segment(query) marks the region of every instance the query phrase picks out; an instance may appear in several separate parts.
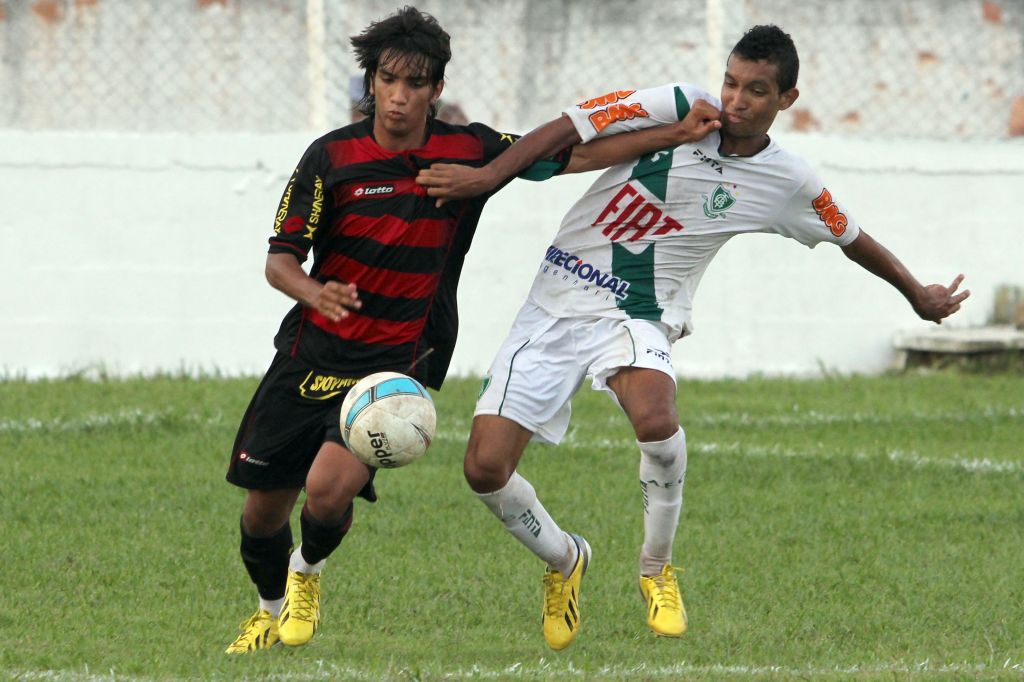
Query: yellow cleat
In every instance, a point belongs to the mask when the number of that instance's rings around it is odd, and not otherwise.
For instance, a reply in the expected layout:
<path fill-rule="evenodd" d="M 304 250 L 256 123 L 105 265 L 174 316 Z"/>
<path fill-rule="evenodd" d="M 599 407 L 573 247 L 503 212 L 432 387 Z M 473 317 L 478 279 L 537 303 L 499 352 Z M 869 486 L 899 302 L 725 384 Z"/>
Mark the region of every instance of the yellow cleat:
<path fill-rule="evenodd" d="M 657 635 L 669 637 L 681 637 L 686 631 L 688 622 L 675 573 L 675 569 L 669 564 L 665 564 L 661 574 L 652 577 L 641 576 L 639 582 L 641 594 L 647 605 L 647 624 Z"/>
<path fill-rule="evenodd" d="M 233 643 L 226 649 L 225 654 L 242 654 L 270 648 L 279 641 L 277 619 L 264 609 L 259 609 L 247 620 L 240 624 L 241 633 Z"/>
<path fill-rule="evenodd" d="M 548 569 L 543 577 L 544 589 L 543 629 L 545 641 L 553 650 L 563 650 L 571 644 L 579 631 L 581 623 L 580 602 L 580 585 L 591 559 L 591 548 L 581 536 L 570 534 L 580 551 L 576 564 L 567 579 L 559 572 Z"/>
<path fill-rule="evenodd" d="M 280 641 L 287 646 L 299 646 L 307 643 L 312 637 L 319 625 L 320 601 L 319 574 L 306 574 L 295 571 L 289 571 L 287 581 L 284 601 L 278 621 Z"/>

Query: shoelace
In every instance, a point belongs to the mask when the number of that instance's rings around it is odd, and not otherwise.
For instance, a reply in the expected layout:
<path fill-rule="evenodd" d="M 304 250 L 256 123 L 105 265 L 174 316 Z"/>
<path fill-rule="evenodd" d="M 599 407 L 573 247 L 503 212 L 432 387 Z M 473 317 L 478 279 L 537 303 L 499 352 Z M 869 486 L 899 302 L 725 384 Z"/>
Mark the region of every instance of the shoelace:
<path fill-rule="evenodd" d="M 239 624 L 239 627 L 242 633 L 230 647 L 232 651 L 247 651 L 249 640 L 253 635 L 260 635 L 251 631 L 251 628 L 261 619 L 262 613 L 258 612 Z"/>
<path fill-rule="evenodd" d="M 666 608 L 672 610 L 678 610 L 681 602 L 677 580 L 674 579 L 674 573 L 671 571 L 651 577 L 654 583 L 657 588 L 656 595 L 658 602 L 659 608 Z"/>
<path fill-rule="evenodd" d="M 561 574 L 549 571 L 544 574 L 543 578 L 545 594 L 545 615 L 552 618 L 560 618 L 564 610 L 564 601 L 563 597 L 564 591 L 567 581 L 561 578 Z"/>
<path fill-rule="evenodd" d="M 312 583 L 312 578 L 299 575 L 300 588 L 294 591 L 294 601 L 291 605 L 291 612 L 293 617 L 303 620 L 309 621 L 313 620 L 313 614 L 314 602 L 318 594 L 318 586 Z"/>

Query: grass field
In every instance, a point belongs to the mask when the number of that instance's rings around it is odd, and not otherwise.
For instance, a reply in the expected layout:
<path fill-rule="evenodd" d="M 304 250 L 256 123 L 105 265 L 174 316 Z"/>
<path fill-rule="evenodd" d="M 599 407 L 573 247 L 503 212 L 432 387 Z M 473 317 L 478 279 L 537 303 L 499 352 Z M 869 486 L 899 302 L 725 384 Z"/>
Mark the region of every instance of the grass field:
<path fill-rule="evenodd" d="M 583 389 L 575 402 L 572 431 L 561 448 L 530 447 L 521 468 L 564 528 L 584 533 L 596 552 L 583 588 L 584 627 L 575 645 L 561 654 L 548 651 L 540 634 L 541 565 L 512 539 L 471 494 L 461 478 L 461 459 L 478 382 L 453 380 L 437 396 L 440 434 L 425 460 L 378 477 L 379 504 L 357 503 L 355 527 L 324 571 L 323 629 L 308 646 L 231 658 L 221 653 L 256 603 L 237 553 L 237 523 L 243 494 L 223 481 L 228 449 L 256 379 L 166 379 L 112 381 L 0 382 L 0 553 L 0 675 L 23 680 L 232 679 L 318 680 L 437 679 L 1023 679 L 1024 668 L 1024 376 L 938 373 L 870 378 L 680 382 L 680 409 L 690 445 L 686 501 L 676 547 L 692 629 L 683 640 L 655 639 L 645 628 L 635 577 L 641 526 L 636 453 L 627 423 L 603 396 Z"/>

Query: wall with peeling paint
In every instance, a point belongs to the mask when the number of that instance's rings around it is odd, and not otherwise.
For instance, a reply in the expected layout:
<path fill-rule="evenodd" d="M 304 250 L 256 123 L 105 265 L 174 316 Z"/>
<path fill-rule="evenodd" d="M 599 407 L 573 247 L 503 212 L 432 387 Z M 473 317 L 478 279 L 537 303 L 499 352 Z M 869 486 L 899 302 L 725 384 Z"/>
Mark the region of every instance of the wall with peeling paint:
<path fill-rule="evenodd" d="M 100 367 L 116 374 L 165 371 L 219 371 L 231 374 L 261 372 L 272 358 L 272 335 L 291 303 L 264 282 L 262 268 L 277 200 L 309 135 L 138 135 L 0 132 L 0 187 L 4 187 L 5 209 L 0 216 L 0 373 L 41 377 Z M 1024 141 L 969 144 L 905 142 L 870 143 L 791 133 L 780 136 L 780 142 L 807 157 L 868 231 L 901 257 L 920 279 L 946 283 L 962 270 L 974 295 L 949 325 L 985 324 L 991 311 L 995 287 L 1002 283 L 1024 284 L 1024 249 L 1020 237 L 1018 199 L 1024 183 Z M 696 333 L 676 345 L 676 366 L 683 375 L 814 374 L 825 368 L 843 372 L 877 372 L 892 362 L 892 336 L 899 330 L 928 329 L 895 291 L 846 260 L 838 249 L 824 244 L 812 250 L 778 237 L 755 235 L 728 243 L 707 273 L 695 302 Z M 462 334 L 453 365 L 457 374 L 482 374 L 502 339 L 563 212 L 595 177 L 587 174 L 540 183 L 514 182 L 489 203 L 465 268 L 461 290 Z"/>
<path fill-rule="evenodd" d="M 513 132 L 529 129 L 566 104 L 616 89 L 646 87 L 680 79 L 718 91 L 727 53 L 746 27 L 759 23 L 777 23 L 792 34 L 801 54 L 800 100 L 778 129 L 855 135 L 990 139 L 1024 133 L 1024 4 L 1021 0 L 672 0 L 419 0 L 417 6 L 436 15 L 452 36 L 453 58 L 448 68 L 445 99 L 461 104 L 470 117 Z M 0 2 L 0 128 L 157 131 L 290 131 L 323 129 L 348 118 L 350 77 L 360 76 L 347 39 L 402 4 L 391 0 L 21 0 Z"/>

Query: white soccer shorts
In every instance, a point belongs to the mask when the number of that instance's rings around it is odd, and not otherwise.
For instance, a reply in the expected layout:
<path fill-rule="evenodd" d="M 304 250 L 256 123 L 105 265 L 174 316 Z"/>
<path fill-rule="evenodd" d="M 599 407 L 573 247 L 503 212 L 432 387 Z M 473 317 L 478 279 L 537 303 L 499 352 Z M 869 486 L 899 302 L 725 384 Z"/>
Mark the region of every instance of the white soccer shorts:
<path fill-rule="evenodd" d="M 475 415 L 498 415 L 511 419 L 534 433 L 533 440 L 556 444 L 565 436 L 571 416 L 571 399 L 589 373 L 592 377 L 593 390 L 606 391 L 618 406 L 618 401 L 606 382 L 622 367 L 641 367 L 660 371 L 675 379 L 666 327 L 660 323 L 644 320 L 585 317 L 559 318 L 551 315 L 528 300 L 519 312 L 505 341 L 499 350 L 488 372 L 475 409 Z"/>

